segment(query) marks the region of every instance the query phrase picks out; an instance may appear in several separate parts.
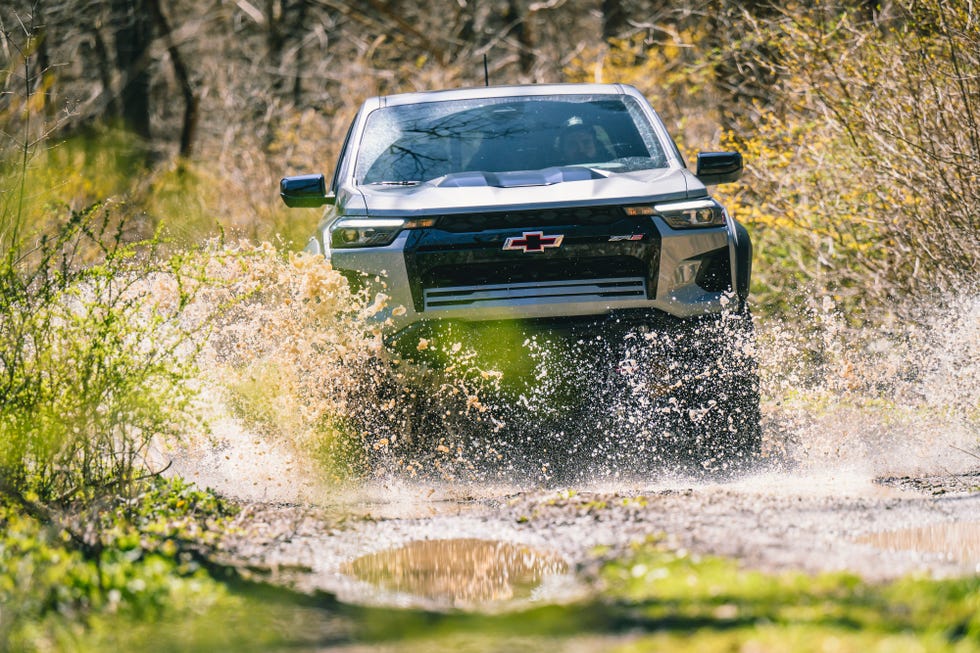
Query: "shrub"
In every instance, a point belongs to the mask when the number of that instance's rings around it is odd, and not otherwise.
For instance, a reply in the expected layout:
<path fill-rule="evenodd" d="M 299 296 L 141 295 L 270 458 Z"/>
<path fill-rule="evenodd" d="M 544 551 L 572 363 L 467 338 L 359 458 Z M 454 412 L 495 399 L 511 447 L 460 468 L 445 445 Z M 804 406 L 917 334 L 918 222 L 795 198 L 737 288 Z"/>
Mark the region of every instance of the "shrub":
<path fill-rule="evenodd" d="M 179 435 L 191 415 L 186 409 L 194 391 L 186 381 L 193 370 L 194 333 L 176 319 L 190 302 L 179 258 L 160 263 L 153 256 L 157 241 L 128 244 L 123 240 L 124 223 L 113 224 L 108 206 L 94 205 L 82 211 L 70 211 L 69 220 L 47 232 L 26 233 L 37 243 L 29 248 L 27 237 L 8 246 L 0 263 L 0 487 L 5 494 L 45 505 L 64 505 L 71 501 L 91 502 L 106 494 L 125 494 L 133 482 L 145 473 L 150 445 L 154 438 Z M 154 296 L 154 285 L 165 278 L 175 283 L 176 295 Z"/>
<path fill-rule="evenodd" d="M 128 627 L 133 623 L 198 612 L 226 598 L 226 589 L 209 577 L 198 556 L 201 548 L 212 545 L 231 514 L 228 507 L 209 493 L 201 492 L 177 480 L 168 481 L 158 478 L 144 483 L 130 499 L 94 516 L 88 526 L 99 533 L 100 547 L 96 552 L 75 547 L 62 529 L 34 518 L 0 500 L 0 648 L 15 650 L 76 650 L 86 628 L 104 624 Z"/>
<path fill-rule="evenodd" d="M 792 294 L 789 289 L 803 281 L 808 292 L 823 289 L 852 309 L 894 306 L 900 298 L 976 291 L 975 265 L 980 253 L 980 225 L 975 208 L 980 200 L 980 28 L 966 1 L 904 0 L 876 24 L 863 22 L 852 12 L 787 12 L 759 29 L 770 32 L 773 54 L 768 64 L 779 69 L 779 84 L 772 94 L 776 99 L 756 123 L 748 121 L 731 142 L 745 150 L 750 168 L 744 185 L 723 190 L 743 217 L 760 232 L 759 272 L 771 305 Z"/>

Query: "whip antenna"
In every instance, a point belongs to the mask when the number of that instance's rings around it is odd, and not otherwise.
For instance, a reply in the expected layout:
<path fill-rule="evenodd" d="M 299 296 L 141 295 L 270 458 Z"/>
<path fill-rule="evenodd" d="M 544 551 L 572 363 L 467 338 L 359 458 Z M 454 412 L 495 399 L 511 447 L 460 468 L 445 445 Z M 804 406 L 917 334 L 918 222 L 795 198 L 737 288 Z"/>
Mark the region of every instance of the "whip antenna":
<path fill-rule="evenodd" d="M 485 86 L 489 86 L 488 58 L 486 52 L 483 56 L 484 71 L 485 79 Z"/>

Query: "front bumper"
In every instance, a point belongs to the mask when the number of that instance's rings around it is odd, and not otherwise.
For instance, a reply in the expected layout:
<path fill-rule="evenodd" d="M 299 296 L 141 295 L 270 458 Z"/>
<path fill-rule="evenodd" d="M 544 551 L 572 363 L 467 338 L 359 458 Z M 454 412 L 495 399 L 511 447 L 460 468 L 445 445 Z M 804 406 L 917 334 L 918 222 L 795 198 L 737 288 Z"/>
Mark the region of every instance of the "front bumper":
<path fill-rule="evenodd" d="M 366 285 L 370 293 L 384 293 L 389 299 L 374 319 L 384 322 L 388 334 L 396 335 L 419 324 L 434 321 L 486 322 L 506 320 L 550 320 L 610 316 L 627 312 L 658 314 L 686 318 L 722 311 L 731 300 L 732 247 L 729 227 L 674 231 L 658 218 L 641 222 L 622 221 L 614 224 L 543 228 L 564 235 L 562 247 L 540 252 L 501 251 L 506 238 L 523 233 L 521 229 L 498 229 L 463 235 L 436 229 L 404 231 L 387 247 L 332 250 L 332 266 L 345 273 L 355 286 Z"/>

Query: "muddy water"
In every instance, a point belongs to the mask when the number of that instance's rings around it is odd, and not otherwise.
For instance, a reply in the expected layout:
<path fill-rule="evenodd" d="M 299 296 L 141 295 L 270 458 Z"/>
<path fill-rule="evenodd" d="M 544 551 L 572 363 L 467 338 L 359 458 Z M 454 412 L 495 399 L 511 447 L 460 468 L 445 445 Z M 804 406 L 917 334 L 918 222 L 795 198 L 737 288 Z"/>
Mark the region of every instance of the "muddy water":
<path fill-rule="evenodd" d="M 631 413 L 588 459 L 585 473 L 562 480 L 537 464 L 520 466 L 521 456 L 545 448 L 575 449 L 579 432 L 538 430 L 540 438 L 510 449 L 495 438 L 497 425 L 481 401 L 482 391 L 499 380 L 453 341 L 426 345 L 454 359 L 455 377 L 422 397 L 399 393 L 403 377 L 386 374 L 390 362 L 362 317 L 383 307 L 383 299 L 351 296 L 340 276 L 312 257 L 282 260 L 272 248 L 260 248 L 210 271 L 227 281 L 210 303 L 233 306 L 217 323 L 199 362 L 210 431 L 159 454 L 161 466 L 242 503 L 242 512 L 222 553 L 242 567 L 311 597 L 302 606 L 256 598 L 250 612 L 233 615 L 246 633 L 248 622 L 278 621 L 280 650 L 409 651 L 568 651 L 633 650 L 630 637 L 613 618 L 597 625 L 573 607 L 604 596 L 603 561 L 628 559 L 637 544 L 654 541 L 686 557 L 720 556 L 761 571 L 854 572 L 871 581 L 887 581 L 906 574 L 950 576 L 980 573 L 980 461 L 980 298 L 857 331 L 829 298 L 785 321 L 758 321 L 756 351 L 761 373 L 765 462 L 739 478 L 714 479 L 632 464 L 648 454 L 635 443 L 656 425 L 643 413 Z M 584 394 L 597 390 L 608 370 L 587 361 L 568 362 L 531 343 L 521 354 L 535 365 L 537 385 L 526 399 L 533 415 L 554 419 L 550 401 L 570 373 Z M 428 460 L 400 456 L 397 445 L 416 435 L 410 414 L 421 406 L 440 431 Z M 486 438 L 472 443 L 482 456 L 468 459 L 457 447 L 473 423 Z M 661 570 L 636 565 L 627 571 L 633 579 L 657 584 Z M 433 648 L 427 639 L 454 618 L 456 632 Z M 644 373 L 655 395 L 661 371 L 648 361 Z M 343 447 L 343 435 L 357 432 L 359 457 Z M 468 636 L 474 625 L 491 616 L 501 619 Z M 201 633 L 225 629 L 208 619 Z M 250 650 L 273 650 L 257 637 Z M 632 622 L 641 633 L 648 623 Z"/>
<path fill-rule="evenodd" d="M 563 574 L 567 571 L 567 563 L 557 554 L 507 542 L 462 538 L 458 539 L 412 541 L 398 548 L 362 556 L 342 566 L 343 572 L 390 591 L 423 597 L 452 607 L 472 607 L 487 603 L 530 598 L 545 577 Z"/>
<path fill-rule="evenodd" d="M 427 343 L 455 358 L 455 378 L 424 398 L 397 393 L 399 379 L 375 374 L 384 355 L 353 316 L 372 308 L 343 293 L 335 273 L 308 261 L 285 267 L 269 256 L 255 275 L 269 291 L 269 301 L 253 303 L 221 327 L 202 367 L 215 391 L 209 402 L 215 431 L 178 455 L 172 470 L 226 495 L 261 506 L 275 504 L 320 511 L 315 518 L 303 514 L 287 519 L 277 510 L 263 510 L 256 537 L 237 543 L 239 555 L 256 564 L 310 569 L 297 583 L 306 589 L 331 592 L 350 602 L 484 609 L 489 605 L 534 598 L 562 600 L 562 592 L 543 592 L 554 578 L 588 568 L 592 549 L 606 546 L 627 553 L 630 543 L 657 535 L 689 550 L 732 557 L 761 569 L 852 570 L 874 579 L 923 570 L 949 574 L 972 570 L 977 561 L 956 555 L 949 538 L 930 559 L 930 549 L 854 540 L 855 535 L 916 528 L 925 522 L 980 523 L 976 483 L 961 474 L 980 467 L 975 455 L 980 439 L 980 298 L 873 330 L 855 331 L 829 299 L 794 320 L 758 322 L 756 349 L 762 379 L 765 465 L 744 477 L 725 481 L 674 474 L 670 468 L 636 469 L 632 463 L 649 454 L 633 446 L 633 433 L 652 429 L 638 414 L 587 460 L 589 473 L 560 480 L 538 465 L 520 468 L 521 457 L 537 449 L 576 446 L 577 431 L 548 432 L 511 450 L 493 438 L 497 426 L 480 402 L 480 391 L 497 380 L 490 370 L 479 369 L 459 343 Z M 401 456 L 396 445 L 414 435 L 412 420 L 399 421 L 421 405 L 440 431 L 429 460 Z M 526 398 L 549 420 L 548 388 L 568 371 L 546 351 L 528 353 L 538 367 L 541 395 Z M 881 477 L 937 476 L 943 493 L 967 496 L 962 501 L 877 481 Z M 376 456 L 374 469 L 346 459 L 337 441 L 354 423 L 363 449 Z M 585 393 L 603 380 L 604 369 L 572 369 Z M 483 455 L 468 459 L 455 444 L 466 439 L 466 424 L 478 424 L 480 437 L 467 443 Z M 875 552 L 879 546 L 911 554 L 884 559 Z M 334 293 L 326 304 L 307 300 Z"/>
<path fill-rule="evenodd" d="M 860 537 L 856 541 L 887 550 L 910 551 L 922 554 L 936 554 L 944 558 L 972 565 L 980 574 L 980 522 L 954 522 L 950 523 L 940 523 L 903 529 L 878 532 Z"/>

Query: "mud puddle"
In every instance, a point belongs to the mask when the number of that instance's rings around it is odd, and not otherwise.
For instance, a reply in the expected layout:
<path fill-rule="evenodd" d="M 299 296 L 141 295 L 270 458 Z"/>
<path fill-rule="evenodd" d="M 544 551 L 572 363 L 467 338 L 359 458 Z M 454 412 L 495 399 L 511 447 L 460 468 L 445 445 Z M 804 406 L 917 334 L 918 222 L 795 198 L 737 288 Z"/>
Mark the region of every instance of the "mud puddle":
<path fill-rule="evenodd" d="M 330 593 L 344 603 L 442 608 L 522 596 L 535 599 L 559 577 L 588 578 L 597 548 L 627 557 L 633 544 L 660 537 L 670 546 L 697 554 L 722 556 L 763 571 L 851 571 L 873 581 L 914 573 L 949 575 L 976 573 L 976 556 L 965 560 L 945 542 L 938 551 L 920 546 L 879 545 L 859 538 L 936 523 L 980 524 L 980 434 L 977 422 L 980 300 L 972 299 L 954 314 L 943 311 L 902 327 L 856 333 L 828 298 L 809 319 L 759 324 L 758 338 L 765 468 L 731 480 L 688 478 L 651 465 L 642 438 L 656 430 L 656 416 L 639 411 L 590 452 L 582 473 L 564 482 L 544 473 L 513 474 L 493 453 L 518 456 L 534 447 L 507 449 L 493 439 L 477 400 L 487 377 L 461 357 L 458 368 L 463 376 L 445 401 L 422 405 L 443 432 L 430 465 L 390 455 L 392 463 L 351 474 L 316 457 L 334 433 L 328 416 L 363 417 L 365 442 L 375 449 L 404 434 L 382 418 L 406 414 L 419 405 L 373 394 L 379 386 L 354 374 L 374 367 L 337 354 L 338 367 L 323 367 L 324 354 L 315 346 L 299 359 L 288 341 L 266 353 L 280 376 L 283 362 L 296 362 L 297 379 L 321 383 L 284 394 L 263 383 L 247 397 L 231 371 L 220 380 L 237 392 L 235 418 L 198 451 L 174 462 L 172 470 L 249 504 L 251 521 L 227 547 L 245 564 L 306 571 L 281 578 L 301 590 Z M 523 573 L 501 561 L 514 553 L 505 547 L 555 553 L 567 565 L 568 573 L 545 573 L 512 587 L 499 584 Z M 580 431 L 543 431 L 539 447 L 578 442 Z M 271 436 L 248 432 L 249 401 L 253 401 L 252 422 L 276 424 Z M 485 452 L 475 461 L 449 445 L 462 439 Z M 472 570 L 484 563 L 486 578 L 452 577 L 456 567 Z M 604 377 L 580 370 L 583 388 L 593 391 Z M 541 385 L 560 373 L 544 365 Z M 464 427 L 475 420 L 479 427 L 471 439 Z M 365 406 L 377 409 L 368 416 L 356 412 Z M 261 380 L 262 367 L 246 370 Z M 240 412 L 244 428 L 233 426 Z M 571 592 L 549 594 L 567 600 Z M 258 344 L 276 344 L 269 336 Z"/>
<path fill-rule="evenodd" d="M 340 570 L 385 591 L 423 598 L 442 606 L 469 608 L 533 598 L 544 589 L 545 582 L 567 573 L 568 566 L 565 560 L 554 552 L 508 542 L 467 538 L 439 540 L 417 540 L 396 548 L 362 556 L 342 566 Z"/>
<path fill-rule="evenodd" d="M 980 574 L 980 522 L 954 522 L 952 523 L 940 523 L 874 533 L 857 538 L 858 542 L 871 545 L 880 549 L 891 551 L 907 551 L 922 555 L 935 554 L 946 560 L 954 561 L 974 566 L 976 572 Z"/>

